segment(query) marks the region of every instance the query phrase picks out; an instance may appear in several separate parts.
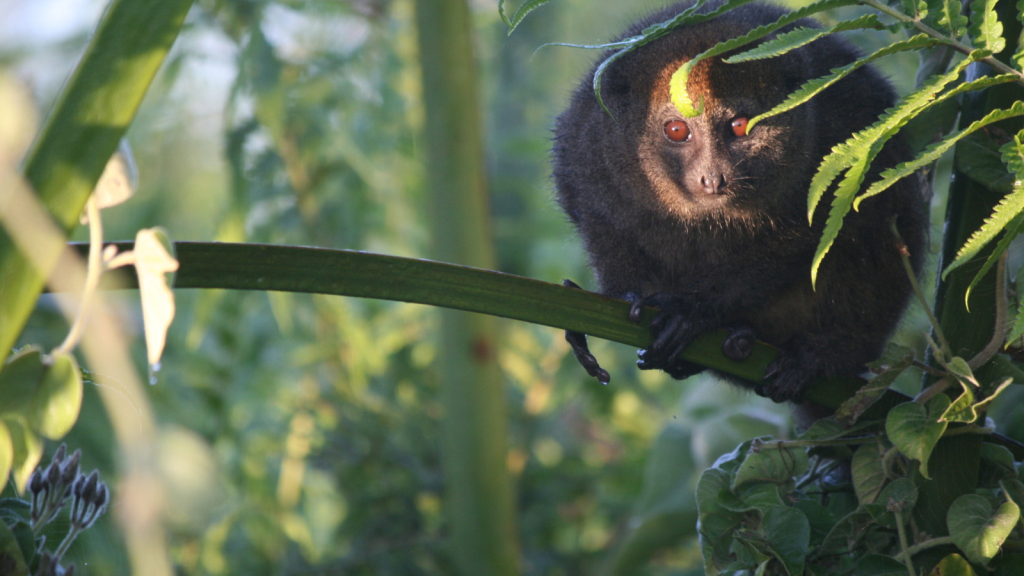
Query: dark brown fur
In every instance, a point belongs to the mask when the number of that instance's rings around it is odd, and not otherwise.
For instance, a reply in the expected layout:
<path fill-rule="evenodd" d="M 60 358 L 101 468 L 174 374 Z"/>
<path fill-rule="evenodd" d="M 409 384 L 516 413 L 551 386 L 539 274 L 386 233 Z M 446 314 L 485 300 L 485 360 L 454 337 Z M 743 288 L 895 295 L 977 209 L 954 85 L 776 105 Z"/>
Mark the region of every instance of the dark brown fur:
<path fill-rule="evenodd" d="M 871 123 L 897 99 L 891 85 L 874 70 L 866 66 L 794 110 L 758 123 L 746 137 L 732 135 L 730 120 L 766 112 L 805 82 L 856 59 L 856 50 L 833 35 L 781 57 L 742 64 L 726 64 L 714 58 L 696 66 L 688 86 L 695 102 L 703 96 L 704 112 L 696 118 L 683 118 L 670 102 L 668 80 L 680 64 L 713 45 L 775 20 L 785 12 L 767 5 L 751 4 L 708 22 L 680 29 L 613 62 L 603 78 L 603 98 L 615 119 L 600 109 L 592 89 L 593 70 L 585 77 L 557 121 L 553 163 L 559 203 L 580 232 L 603 294 L 644 300 L 663 309 L 654 326 L 658 342 L 641 355 L 640 368 L 661 368 L 680 378 L 694 372 L 693 366 L 676 359 L 678 352 L 702 332 L 721 327 L 750 327 L 760 340 L 779 346 L 782 354 L 769 369 L 769 379 L 756 390 L 778 401 L 799 400 L 811 382 L 821 377 L 856 374 L 882 350 L 912 294 L 888 223 L 894 215 L 917 272 L 923 261 L 926 225 L 919 179 L 910 177 L 851 212 L 819 272 L 816 291 L 811 289 L 810 266 L 831 202 L 831 191 L 823 198 L 811 227 L 806 218 L 808 185 L 823 157 L 837 144 Z M 898 137 L 889 143 L 875 161 L 865 183 L 875 180 L 879 171 L 908 159 L 907 149 Z M 654 23 L 667 20 L 691 4 L 679 2 L 634 24 L 623 35 L 629 36 Z M 694 134 L 691 142 L 673 143 L 663 133 L 669 120 L 686 120 Z M 712 194 L 700 179 L 722 185 Z"/>

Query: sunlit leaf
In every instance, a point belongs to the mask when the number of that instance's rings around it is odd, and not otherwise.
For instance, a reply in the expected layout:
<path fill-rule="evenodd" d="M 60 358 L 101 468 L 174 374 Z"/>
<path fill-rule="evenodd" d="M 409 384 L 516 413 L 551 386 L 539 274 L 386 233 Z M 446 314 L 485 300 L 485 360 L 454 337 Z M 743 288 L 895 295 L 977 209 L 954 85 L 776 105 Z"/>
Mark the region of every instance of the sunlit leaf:
<path fill-rule="evenodd" d="M 814 96 L 861 67 L 882 57 L 901 52 L 920 49 L 941 44 L 939 41 L 924 34 L 919 34 L 907 40 L 896 42 L 869 55 L 861 58 L 845 66 L 833 69 L 829 75 L 808 81 L 790 95 L 781 103 L 766 112 L 751 118 L 748 123 L 748 130 L 752 129 L 753 125 L 765 119 L 790 110 L 808 101 Z"/>
<path fill-rule="evenodd" d="M 29 425 L 42 436 L 53 440 L 61 439 L 70 430 L 77 420 L 82 402 L 83 384 L 80 370 L 73 356 L 69 355 L 61 355 L 50 358 L 41 383 L 34 395 L 29 413 Z"/>
<path fill-rule="evenodd" d="M 0 405 L 0 415 L 11 414 L 24 414 L 28 410 L 37 387 L 42 380 L 45 370 L 42 352 L 38 346 L 26 346 L 8 358 L 0 375 L 0 397 L 3 401 Z"/>
<path fill-rule="evenodd" d="M 37 131 L 37 116 L 31 91 L 12 74 L 0 71 L 0 107 L 5 113 L 0 115 L 0 163 L 14 166 L 18 163 L 35 136 Z"/>
<path fill-rule="evenodd" d="M 731 64 L 779 56 L 806 45 L 822 37 L 839 32 L 861 29 L 875 29 L 880 30 L 885 28 L 879 21 L 876 14 L 867 14 L 855 19 L 843 21 L 828 29 L 801 27 L 779 35 L 763 43 L 752 49 L 724 59 L 724 62 Z"/>
<path fill-rule="evenodd" d="M 960 0 L 933 0 L 930 4 L 928 21 L 935 27 L 953 39 L 957 39 L 967 33 L 967 27 L 969 22 L 967 16 L 962 15 L 962 5 Z"/>
<path fill-rule="evenodd" d="M 9 433 L 14 455 L 11 472 L 19 493 L 25 493 L 29 478 L 41 459 L 43 450 L 43 440 L 27 426 L 23 418 L 16 416 L 3 416 L 2 421 Z"/>
<path fill-rule="evenodd" d="M 14 448 L 11 435 L 3 421 L 0 419 L 0 483 L 6 485 L 8 477 L 13 466 L 14 460 Z"/>
<path fill-rule="evenodd" d="M 938 394 L 930 402 L 927 408 L 923 405 L 916 402 L 907 402 L 896 406 L 889 413 L 886 420 L 886 432 L 889 439 L 898 450 L 908 457 L 920 461 L 920 474 L 930 480 L 927 467 L 928 460 L 932 451 L 944 432 L 948 424 L 938 419 L 950 405 L 950 399 L 943 394 Z"/>
<path fill-rule="evenodd" d="M 1008 109 L 1001 109 L 992 111 L 963 130 L 942 140 L 930 146 L 916 158 L 883 171 L 879 180 L 871 184 L 866 191 L 857 198 L 854 204 L 854 210 L 859 207 L 860 202 L 889 188 L 897 181 L 911 174 L 935 161 L 963 138 L 992 123 L 1012 117 L 1024 115 L 1024 102 L 1017 101 Z M 1015 81 L 1018 76 L 1011 74 L 994 77 L 1006 82 Z"/>
<path fill-rule="evenodd" d="M 132 152 L 127 140 L 122 139 L 118 149 L 108 161 L 92 193 L 92 197 L 98 208 L 102 209 L 117 205 L 129 199 L 136 192 L 138 175 Z M 84 225 L 88 223 L 87 213 L 84 210 L 80 220 Z"/>
<path fill-rule="evenodd" d="M 993 239 L 1011 224 L 1014 220 L 1024 209 L 1024 188 L 1016 183 L 1013 192 L 1001 199 L 991 214 L 979 229 L 975 231 L 972 235 L 959 250 L 955 259 L 942 273 L 942 279 L 946 278 L 950 272 L 958 268 L 972 259 Z"/>
<path fill-rule="evenodd" d="M 1005 40 L 1002 36 L 1003 26 L 999 20 L 995 9 L 997 0 L 975 0 L 970 5 L 971 10 L 969 31 L 975 48 L 989 51 L 995 54 L 1001 52 L 1005 47 Z"/>
<path fill-rule="evenodd" d="M 135 266 L 137 270 L 147 345 L 147 358 L 150 365 L 158 365 L 164 347 L 167 331 L 175 313 L 174 296 L 165 274 L 178 270 L 178 263 L 167 249 L 171 245 L 162 231 L 158 229 L 145 229 L 138 232 L 134 250 L 136 258 Z"/>
<path fill-rule="evenodd" d="M 687 89 L 687 82 L 691 71 L 701 61 L 747 45 L 767 35 L 808 15 L 830 9 L 855 3 L 848 0 L 821 0 L 796 11 L 785 14 L 773 23 L 760 26 L 742 36 L 721 42 L 699 54 L 682 65 L 673 74 L 670 81 L 670 96 L 672 101 L 683 116 L 690 117 L 699 115 L 702 110 L 702 103 L 695 106 Z M 744 4 L 751 0 L 731 0 L 724 4 L 716 12 Z M 753 128 L 753 120 L 748 126 Z"/>
<path fill-rule="evenodd" d="M 992 504 L 984 497 L 976 494 L 966 494 L 958 498 L 950 507 L 947 514 L 947 523 L 951 537 L 958 548 L 965 553 L 969 561 L 985 566 L 998 552 L 1020 518 L 1020 509 L 1014 502 L 1006 502 L 993 512 Z"/>
<path fill-rule="evenodd" d="M 941 560 L 929 574 L 929 576 L 977 576 L 970 565 L 961 555 L 953 553 L 947 556 Z"/>

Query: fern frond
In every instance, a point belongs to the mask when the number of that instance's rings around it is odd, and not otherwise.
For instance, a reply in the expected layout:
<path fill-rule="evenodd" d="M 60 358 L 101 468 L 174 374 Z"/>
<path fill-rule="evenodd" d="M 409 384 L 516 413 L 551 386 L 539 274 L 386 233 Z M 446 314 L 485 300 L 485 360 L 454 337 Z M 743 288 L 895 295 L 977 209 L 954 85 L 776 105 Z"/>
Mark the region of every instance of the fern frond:
<path fill-rule="evenodd" d="M 861 202 L 866 199 L 882 192 L 890 187 L 899 180 L 915 172 L 922 167 L 930 164 L 935 161 L 964 137 L 992 123 L 1016 116 L 1024 115 L 1024 102 L 1017 101 L 1008 109 L 999 109 L 991 112 L 958 133 L 947 137 L 941 141 L 927 147 L 917 158 L 900 164 L 883 172 L 879 180 L 875 182 L 863 193 L 856 198 L 853 207 L 857 211 Z M 1017 75 L 1007 74 L 996 77 L 986 77 L 986 80 L 1002 79 L 1000 83 L 1016 81 Z"/>
<path fill-rule="evenodd" d="M 917 50 L 942 44 L 942 41 L 923 34 L 919 34 L 909 39 L 897 42 L 840 68 L 833 69 L 831 74 L 808 81 L 788 96 L 785 100 L 768 111 L 748 120 L 748 132 L 760 121 L 781 114 L 799 106 L 859 68 L 877 59 L 904 51 Z"/>
<path fill-rule="evenodd" d="M 839 32 L 861 29 L 873 29 L 880 30 L 885 29 L 875 14 L 867 14 L 855 19 L 843 21 L 832 27 L 827 29 L 801 27 L 789 32 L 777 36 L 748 51 L 726 58 L 724 62 L 731 64 L 774 57 L 781 55 L 806 45 L 822 37 Z"/>
<path fill-rule="evenodd" d="M 929 3 L 930 17 L 926 22 L 946 34 L 953 39 L 957 39 L 966 34 L 969 21 L 967 16 L 962 15 L 962 5 L 960 0 L 933 0 Z"/>
<path fill-rule="evenodd" d="M 1005 40 L 1002 36 L 1003 30 L 1003 25 L 999 20 L 995 10 L 997 0 L 976 0 L 970 4 L 971 12 L 970 20 L 971 24 L 969 30 L 974 48 L 991 51 L 994 55 L 1000 52 L 1005 48 Z"/>
<path fill-rule="evenodd" d="M 499 14 L 502 20 L 509 28 L 508 32 L 509 36 L 528 14 L 537 8 L 551 1 L 549 0 L 528 0 L 521 5 L 514 14 L 510 20 L 504 9 L 505 0 L 499 0 L 498 5 Z"/>
<path fill-rule="evenodd" d="M 853 200 L 869 164 L 869 160 L 865 157 L 855 161 L 840 184 L 833 199 L 832 206 L 823 232 L 814 256 L 811 269 L 812 288 L 816 287 L 817 276 L 821 263 L 836 239 L 842 226 L 844 218 L 851 208 Z"/>
<path fill-rule="evenodd" d="M 1003 235 L 995 248 L 970 283 L 965 292 L 965 307 L 969 312 L 969 298 L 973 289 L 991 268 L 995 265 L 1002 254 L 1006 252 L 1010 245 L 1024 230 L 1024 214 L 1018 214 L 1006 227 Z"/>
<path fill-rule="evenodd" d="M 808 196 L 808 219 L 811 223 L 818 203 L 827 189 L 842 170 L 854 165 L 858 160 L 866 158 L 869 163 L 880 150 L 883 145 L 921 109 L 930 103 L 945 86 L 956 80 L 965 67 L 971 63 L 988 55 L 986 51 L 974 51 L 969 56 L 949 70 L 946 74 L 933 76 L 916 91 L 904 97 L 892 108 L 888 110 L 872 125 L 856 133 L 844 142 L 834 147 L 832 152 L 824 158 L 817 172 L 812 179 Z"/>
<path fill-rule="evenodd" d="M 821 0 L 805 7 L 784 15 L 775 22 L 757 27 L 745 35 L 722 42 L 699 54 L 689 61 L 685 63 L 673 74 L 670 84 L 670 93 L 672 101 L 683 115 L 687 117 L 697 116 L 700 112 L 693 104 L 692 100 L 686 89 L 689 74 L 700 61 L 707 59 L 744 46 L 762 38 L 802 18 L 815 13 L 844 6 L 856 4 L 858 0 Z M 715 12 L 715 16 L 734 2 L 745 3 L 752 0 L 732 0 Z M 705 15 L 698 15 L 691 18 L 697 18 Z M 695 22 L 691 19 L 687 24 Z"/>

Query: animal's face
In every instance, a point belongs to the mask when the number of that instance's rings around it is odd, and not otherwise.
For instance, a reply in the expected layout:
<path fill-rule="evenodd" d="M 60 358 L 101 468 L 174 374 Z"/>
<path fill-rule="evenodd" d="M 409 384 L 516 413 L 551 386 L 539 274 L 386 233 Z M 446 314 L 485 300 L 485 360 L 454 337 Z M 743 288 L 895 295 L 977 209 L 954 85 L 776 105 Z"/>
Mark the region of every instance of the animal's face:
<path fill-rule="evenodd" d="M 781 209 L 793 205 L 793 199 L 806 194 L 807 176 L 814 171 L 807 164 L 815 144 L 816 121 L 810 108 L 798 109 L 786 115 L 775 117 L 748 129 L 747 121 L 781 101 L 787 93 L 783 75 L 772 78 L 771 67 L 732 65 L 713 61 L 699 64 L 690 79 L 689 89 L 694 100 L 703 99 L 703 112 L 697 117 L 684 118 L 670 101 L 667 79 L 680 63 L 674 62 L 657 74 L 646 99 L 641 101 L 644 129 L 636 143 L 640 165 L 659 204 L 683 218 L 707 216 L 730 218 L 741 218 L 773 212 L 773 204 Z"/>

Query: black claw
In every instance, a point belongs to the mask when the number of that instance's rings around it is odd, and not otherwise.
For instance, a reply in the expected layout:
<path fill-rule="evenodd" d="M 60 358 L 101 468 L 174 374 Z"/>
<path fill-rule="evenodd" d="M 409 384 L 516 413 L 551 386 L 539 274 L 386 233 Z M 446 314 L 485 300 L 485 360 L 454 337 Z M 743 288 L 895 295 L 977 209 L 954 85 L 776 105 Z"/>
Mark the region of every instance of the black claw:
<path fill-rule="evenodd" d="M 630 308 L 629 315 L 629 320 L 634 323 L 638 323 L 640 321 L 643 308 L 642 300 L 634 300 Z"/>
<path fill-rule="evenodd" d="M 772 362 L 767 368 L 763 379 L 768 380 L 774 378 L 779 375 L 780 367 L 777 362 Z"/>
<path fill-rule="evenodd" d="M 753 351 L 756 339 L 754 332 L 750 328 L 742 327 L 734 330 L 727 336 L 722 345 L 722 352 L 728 358 L 735 361 L 742 361 L 747 359 Z"/>
<path fill-rule="evenodd" d="M 565 331 L 565 339 L 570 345 L 576 359 L 589 375 L 598 379 L 601 383 L 606 385 L 610 380 L 610 376 L 608 372 L 600 366 L 597 360 L 589 350 L 585 334 L 573 331 Z"/>

